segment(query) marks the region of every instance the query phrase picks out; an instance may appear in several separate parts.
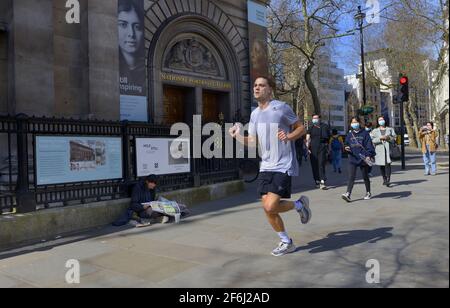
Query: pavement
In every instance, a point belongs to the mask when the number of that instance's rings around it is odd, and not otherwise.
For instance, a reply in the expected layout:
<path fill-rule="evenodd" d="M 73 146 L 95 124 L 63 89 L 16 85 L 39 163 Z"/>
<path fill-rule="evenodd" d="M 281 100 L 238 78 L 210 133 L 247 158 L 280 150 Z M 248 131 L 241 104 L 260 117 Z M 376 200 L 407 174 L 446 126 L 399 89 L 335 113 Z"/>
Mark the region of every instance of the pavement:
<path fill-rule="evenodd" d="M 71 237 L 0 253 L 0 287 L 87 287 L 214 288 L 346 287 L 369 288 L 392 287 L 430 287 L 449 288 L 449 192 L 448 153 L 439 154 L 439 161 L 442 165 L 436 177 L 424 177 L 420 154 L 409 153 L 406 171 L 402 171 L 398 162 L 394 163 L 393 188 L 382 187 L 378 169 L 372 180 L 374 199 L 363 202 L 364 185 L 360 177 L 355 187 L 353 197 L 356 201 L 350 204 L 345 203 L 339 196 L 345 192 L 346 174 L 338 175 L 328 170 L 330 190 L 322 191 L 313 188 L 310 166 L 304 163 L 301 169 L 302 175 L 293 181 L 295 199 L 304 194 L 310 197 L 313 217 L 309 225 L 301 225 L 296 211 L 283 215 L 288 232 L 298 247 L 295 253 L 281 257 L 273 257 L 270 253 L 279 240 L 267 222 L 256 193 L 255 184 L 247 185 L 245 193 L 225 199 L 199 205 L 193 208 L 193 215 L 177 225 L 154 225 L 142 229 L 109 227 Z M 66 283 L 66 261 L 76 259 L 80 266 L 80 284 Z M 368 260 L 375 260 L 380 270 L 380 282 L 371 285 L 366 278 L 370 269 Z"/>

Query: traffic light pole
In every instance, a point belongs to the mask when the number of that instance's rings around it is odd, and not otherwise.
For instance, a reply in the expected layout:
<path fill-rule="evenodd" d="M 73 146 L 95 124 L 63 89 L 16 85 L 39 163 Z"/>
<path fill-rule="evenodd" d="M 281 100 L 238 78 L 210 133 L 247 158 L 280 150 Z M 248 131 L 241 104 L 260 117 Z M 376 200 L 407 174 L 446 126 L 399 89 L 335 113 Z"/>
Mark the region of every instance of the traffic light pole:
<path fill-rule="evenodd" d="M 401 74 L 400 75 L 400 90 L 399 95 L 401 95 L 400 98 L 400 112 L 401 138 L 402 166 L 402 170 L 406 170 L 405 139 L 405 132 L 404 103 L 409 101 L 409 81 L 408 77 Z"/>
<path fill-rule="evenodd" d="M 404 109 L 404 103 L 401 99 L 400 104 L 400 113 L 401 139 L 401 154 L 402 166 L 402 170 L 406 170 L 406 164 L 405 145 L 405 128 Z"/>

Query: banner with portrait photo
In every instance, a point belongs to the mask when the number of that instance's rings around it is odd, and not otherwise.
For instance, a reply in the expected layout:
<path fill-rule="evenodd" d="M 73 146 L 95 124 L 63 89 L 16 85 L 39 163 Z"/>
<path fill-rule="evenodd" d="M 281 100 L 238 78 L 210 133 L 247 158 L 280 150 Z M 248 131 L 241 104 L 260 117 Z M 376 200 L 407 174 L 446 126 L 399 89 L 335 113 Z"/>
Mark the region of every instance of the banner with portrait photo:
<path fill-rule="evenodd" d="M 184 139 L 152 138 L 136 138 L 136 156 L 138 177 L 143 177 L 151 174 L 162 175 L 186 173 L 191 173 L 190 156 L 190 139 Z"/>
<path fill-rule="evenodd" d="M 123 174 L 122 163 L 122 139 L 119 137 L 83 137 L 73 136 L 69 137 L 49 136 L 36 136 L 36 169 L 37 185 L 46 185 L 70 183 L 105 180 L 121 179 Z"/>
<path fill-rule="evenodd" d="M 119 53 L 120 108 L 121 120 L 125 120 L 143 122 L 148 122 L 147 84 L 146 79 L 145 54 L 145 41 L 144 37 L 145 29 L 144 25 L 145 21 L 144 12 L 144 0 L 118 0 L 118 31 Z"/>
<path fill-rule="evenodd" d="M 267 42 L 267 30 L 268 26 L 267 19 L 267 6 L 252 1 L 248 1 L 248 24 L 250 56 L 250 69 L 251 91 L 253 94 L 253 83 L 258 76 L 268 76 L 269 72 L 268 45 Z"/>

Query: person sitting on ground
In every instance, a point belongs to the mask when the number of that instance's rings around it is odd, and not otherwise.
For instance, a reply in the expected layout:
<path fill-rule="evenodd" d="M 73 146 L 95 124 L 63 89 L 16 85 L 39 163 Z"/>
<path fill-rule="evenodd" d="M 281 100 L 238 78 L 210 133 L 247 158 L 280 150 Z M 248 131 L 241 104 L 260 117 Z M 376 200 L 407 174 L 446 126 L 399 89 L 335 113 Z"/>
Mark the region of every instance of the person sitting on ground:
<path fill-rule="evenodd" d="M 143 224 L 147 225 L 154 221 L 165 223 L 169 222 L 169 217 L 153 211 L 150 205 L 143 205 L 143 203 L 147 203 L 158 200 L 157 199 L 156 195 L 157 179 L 156 175 L 149 175 L 143 180 L 137 183 L 133 189 L 132 194 L 130 208 L 128 208 L 134 212 L 132 218 Z"/>

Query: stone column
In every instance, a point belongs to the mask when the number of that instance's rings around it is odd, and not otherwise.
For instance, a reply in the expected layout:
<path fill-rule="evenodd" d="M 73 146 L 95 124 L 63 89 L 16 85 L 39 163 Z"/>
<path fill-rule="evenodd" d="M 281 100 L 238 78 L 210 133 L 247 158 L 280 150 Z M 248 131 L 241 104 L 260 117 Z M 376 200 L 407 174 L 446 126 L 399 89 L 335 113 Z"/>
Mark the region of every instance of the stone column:
<path fill-rule="evenodd" d="M 95 118 L 109 120 L 120 120 L 120 108 L 119 104 L 120 100 L 119 83 L 119 61 L 118 38 L 117 15 L 118 4 L 117 0 L 89 0 L 87 3 L 88 7 L 86 15 L 82 16 L 82 22 L 87 22 L 87 33 L 86 42 L 81 43 L 87 45 L 87 49 L 89 62 L 86 74 L 89 92 L 89 112 L 91 118 Z"/>
<path fill-rule="evenodd" d="M 21 0 L 19 1 L 13 1 L 13 22 L 11 28 L 13 37 L 14 49 L 13 57 L 14 65 L 14 78 L 12 86 L 14 90 L 15 105 L 12 111 L 16 113 L 25 113 L 29 115 L 43 116 L 44 115 L 49 116 L 53 114 L 54 110 L 54 83 L 53 64 L 54 60 L 53 43 L 53 27 L 52 0 Z"/>
<path fill-rule="evenodd" d="M 88 85 L 84 81 L 84 71 L 88 68 L 87 45 L 83 46 L 82 36 L 87 34 L 83 34 L 83 29 L 88 29 L 85 25 L 86 20 L 80 21 L 80 24 L 68 24 L 66 21 L 67 8 L 65 6 L 65 1 L 57 0 L 53 0 L 54 9 L 53 13 L 54 19 L 54 56 L 55 96 L 55 116 L 62 117 L 87 118 L 89 111 L 89 104 Z M 87 9 L 87 0 L 82 0 L 80 4 L 81 11 L 84 16 Z"/>

